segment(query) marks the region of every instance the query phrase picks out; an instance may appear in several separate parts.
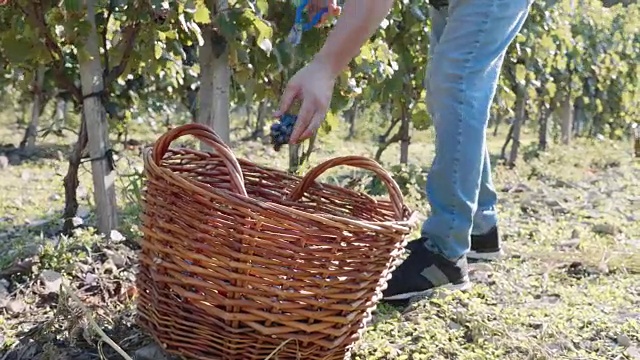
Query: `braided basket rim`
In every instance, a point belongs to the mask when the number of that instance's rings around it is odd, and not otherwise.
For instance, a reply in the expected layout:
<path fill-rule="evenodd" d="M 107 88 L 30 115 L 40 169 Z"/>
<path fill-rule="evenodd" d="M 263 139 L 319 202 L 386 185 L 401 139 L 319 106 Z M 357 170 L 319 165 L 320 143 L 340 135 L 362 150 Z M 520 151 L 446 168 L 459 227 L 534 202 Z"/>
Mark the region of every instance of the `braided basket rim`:
<path fill-rule="evenodd" d="M 403 220 L 378 221 L 362 220 L 352 217 L 334 215 L 323 212 L 309 213 L 288 206 L 243 195 L 227 189 L 216 189 L 207 185 L 207 190 L 194 184 L 205 184 L 194 179 L 182 176 L 154 161 L 153 156 L 153 147 L 146 147 L 143 151 L 144 169 L 147 173 L 146 178 L 150 175 L 158 175 L 173 184 L 197 192 L 201 195 L 208 196 L 213 192 L 223 192 L 225 196 L 234 199 L 237 205 L 248 204 L 267 210 L 284 212 L 313 221 L 319 221 L 324 223 L 337 222 L 352 226 L 357 226 L 375 231 L 384 228 L 397 228 L 400 232 L 410 233 L 417 222 L 419 217 L 419 213 L 411 210 L 402 201 Z M 171 159 L 171 153 L 177 154 L 186 151 L 218 161 L 222 156 L 212 152 L 191 149 L 175 148 L 169 148 L 161 161 Z M 280 175 L 292 177 L 300 182 L 303 178 L 269 166 L 258 164 L 245 158 L 235 158 L 238 162 Z M 323 187 L 348 193 L 353 197 L 358 196 L 365 196 L 373 199 L 370 195 L 343 187 L 315 180 L 311 186 Z M 365 158 L 357 156 L 344 156 L 331 159 L 350 158 Z M 384 201 L 391 202 L 385 199 Z"/>

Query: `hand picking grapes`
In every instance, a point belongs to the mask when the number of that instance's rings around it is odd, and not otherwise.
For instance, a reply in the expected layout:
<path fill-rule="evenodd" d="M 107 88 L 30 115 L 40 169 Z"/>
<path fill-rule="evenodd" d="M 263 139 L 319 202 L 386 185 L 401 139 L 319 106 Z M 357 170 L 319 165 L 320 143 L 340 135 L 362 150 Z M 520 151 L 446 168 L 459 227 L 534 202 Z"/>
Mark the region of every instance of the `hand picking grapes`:
<path fill-rule="evenodd" d="M 310 102 L 307 100 L 307 106 L 303 105 L 298 116 L 287 114 L 283 111 L 277 111 L 276 116 L 281 118 L 280 122 L 274 123 L 271 128 L 271 141 L 276 152 L 286 143 L 294 144 L 311 136 L 319 127 L 325 116 L 328 107 L 324 109 L 324 112 L 312 112 L 309 106 Z M 306 10 L 309 23 L 305 25 L 321 26 L 330 16 L 337 16 L 341 13 L 341 9 L 337 4 L 336 0 L 304 0 L 295 3 L 299 10 L 301 6 Z M 300 42 L 301 32 L 304 28 L 300 22 L 304 22 L 298 13 L 296 16 L 296 23 L 290 35 L 290 40 L 292 44 L 296 45 Z M 295 91 L 295 83 L 289 82 L 289 88 L 294 91 L 289 91 L 287 110 L 295 99 L 300 97 Z M 307 123 L 310 118 L 311 124 L 304 127 L 295 126 L 297 119 L 300 115 Z M 328 101 L 331 95 L 331 90 L 324 93 L 324 99 L 318 99 L 318 104 Z M 320 12 L 323 13 L 321 17 L 317 18 Z M 312 68 L 307 71 L 314 71 Z"/>
<path fill-rule="evenodd" d="M 492 182 L 489 159 L 485 136 L 490 110 L 506 50 L 519 32 L 528 15 L 532 0 L 430 0 L 430 29 L 429 58 L 426 74 L 427 105 L 436 131 L 435 157 L 429 172 L 426 192 L 432 215 L 423 224 L 421 238 L 411 243 L 409 257 L 394 271 L 383 296 L 386 301 L 407 300 L 417 296 L 429 296 L 437 287 L 465 290 L 470 287 L 467 259 L 494 259 L 502 254 L 496 209 L 497 196 Z M 302 104 L 288 143 L 298 143 L 308 138 L 317 131 L 328 111 L 336 79 L 385 18 L 394 4 L 394 0 L 346 0 L 340 17 L 322 47 L 309 63 L 291 78 L 282 95 L 279 109 L 274 116 L 281 116 L 287 112 L 295 100 L 300 100 Z M 315 0 L 309 7 L 310 12 L 317 11 L 319 6 L 326 6 L 327 1 Z"/>

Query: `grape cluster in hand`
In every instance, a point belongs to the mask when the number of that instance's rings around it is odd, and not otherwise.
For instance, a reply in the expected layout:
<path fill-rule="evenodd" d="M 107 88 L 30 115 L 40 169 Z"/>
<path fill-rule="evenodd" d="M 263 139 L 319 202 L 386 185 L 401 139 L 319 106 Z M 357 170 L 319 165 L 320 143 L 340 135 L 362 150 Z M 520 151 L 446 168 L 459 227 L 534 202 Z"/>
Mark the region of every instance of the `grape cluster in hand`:
<path fill-rule="evenodd" d="M 290 114 L 283 114 L 279 121 L 274 122 L 271 126 L 271 130 L 270 134 L 271 138 L 271 142 L 274 146 L 274 151 L 279 151 L 282 145 L 288 143 L 298 116 Z"/>

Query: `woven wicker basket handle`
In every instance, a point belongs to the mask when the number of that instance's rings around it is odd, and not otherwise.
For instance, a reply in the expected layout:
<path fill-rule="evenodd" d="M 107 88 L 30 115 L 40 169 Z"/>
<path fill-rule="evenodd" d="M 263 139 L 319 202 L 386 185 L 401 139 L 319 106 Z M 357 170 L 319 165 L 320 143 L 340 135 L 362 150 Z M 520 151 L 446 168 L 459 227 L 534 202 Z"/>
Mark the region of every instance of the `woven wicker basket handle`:
<path fill-rule="evenodd" d="M 161 136 L 155 143 L 153 147 L 153 161 L 159 166 L 171 143 L 175 140 L 186 135 L 191 135 L 197 138 L 213 148 L 221 158 L 229 170 L 229 175 L 232 187 L 236 193 L 244 196 L 248 196 L 245 187 L 243 174 L 239 163 L 231 150 L 214 131 L 205 125 L 194 123 L 190 123 L 172 129 Z"/>
<path fill-rule="evenodd" d="M 344 156 L 334 158 L 326 161 L 318 165 L 312 169 L 305 175 L 301 181 L 292 191 L 289 196 L 289 200 L 296 201 L 301 199 L 307 190 L 321 174 L 331 168 L 342 165 L 346 165 L 372 171 L 384 182 L 388 190 L 390 199 L 393 206 L 397 221 L 403 221 L 409 210 L 405 207 L 401 190 L 391 176 L 389 172 L 384 169 L 375 161 L 366 157 L 356 156 Z"/>

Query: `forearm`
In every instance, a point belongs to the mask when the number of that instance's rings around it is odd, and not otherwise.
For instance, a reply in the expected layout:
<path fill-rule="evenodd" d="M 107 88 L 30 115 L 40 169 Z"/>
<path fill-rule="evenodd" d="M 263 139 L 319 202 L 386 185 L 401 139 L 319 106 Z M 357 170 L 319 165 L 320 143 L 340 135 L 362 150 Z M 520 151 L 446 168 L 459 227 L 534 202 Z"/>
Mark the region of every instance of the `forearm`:
<path fill-rule="evenodd" d="M 363 44 L 372 36 L 376 29 L 388 14 L 393 4 L 393 0 L 348 0 L 343 7 L 342 12 L 334 28 L 329 35 L 325 43 L 316 56 L 317 59 L 328 65 L 332 73 L 337 76 L 359 52 Z"/>

